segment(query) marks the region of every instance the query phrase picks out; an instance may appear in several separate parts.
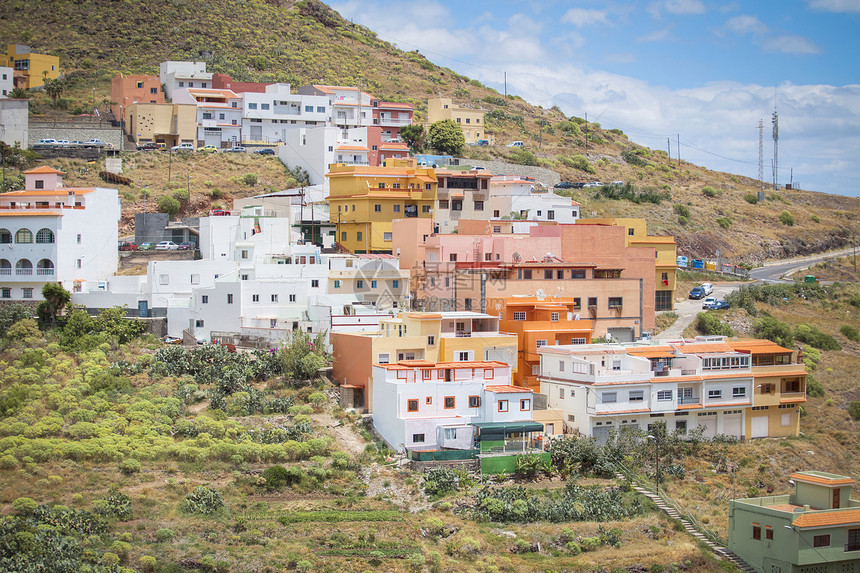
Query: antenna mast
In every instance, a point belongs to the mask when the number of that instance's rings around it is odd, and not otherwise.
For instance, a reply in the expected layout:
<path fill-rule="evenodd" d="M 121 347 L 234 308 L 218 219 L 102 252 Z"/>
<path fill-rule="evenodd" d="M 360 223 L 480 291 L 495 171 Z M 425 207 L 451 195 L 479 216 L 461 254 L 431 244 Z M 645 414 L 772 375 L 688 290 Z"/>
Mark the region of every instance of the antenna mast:
<path fill-rule="evenodd" d="M 774 151 L 773 172 L 773 189 L 778 190 L 778 139 L 779 135 L 778 118 L 778 113 L 776 109 L 776 105 L 772 115 Z"/>
<path fill-rule="evenodd" d="M 758 166 L 758 181 L 759 193 L 762 194 L 763 192 L 763 120 L 760 119 L 758 126 L 759 134 L 759 143 Z"/>

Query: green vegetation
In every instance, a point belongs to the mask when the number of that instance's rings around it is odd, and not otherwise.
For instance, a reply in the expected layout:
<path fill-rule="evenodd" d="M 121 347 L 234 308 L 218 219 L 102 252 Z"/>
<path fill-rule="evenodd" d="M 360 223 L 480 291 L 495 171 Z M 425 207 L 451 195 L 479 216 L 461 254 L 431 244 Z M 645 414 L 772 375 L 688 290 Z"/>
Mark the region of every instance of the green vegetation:
<path fill-rule="evenodd" d="M 854 327 L 850 325 L 843 325 L 840 329 L 840 333 L 848 339 L 855 342 L 860 342 L 860 332 Z"/>
<path fill-rule="evenodd" d="M 659 204 L 664 200 L 671 200 L 671 194 L 660 192 L 654 189 L 648 188 L 638 191 L 632 183 L 628 182 L 622 186 L 614 185 L 604 185 L 595 191 L 595 196 L 615 200 L 626 200 L 636 204 L 648 203 Z"/>
<path fill-rule="evenodd" d="M 718 217 L 716 220 L 720 227 L 724 229 L 729 229 L 732 223 L 732 219 L 728 217 Z"/>
<path fill-rule="evenodd" d="M 596 170 L 590 161 L 589 162 L 585 156 L 579 154 L 568 157 L 569 156 L 560 156 L 556 159 L 562 164 L 582 171 L 591 174 L 595 174 Z"/>
<path fill-rule="evenodd" d="M 854 420 L 860 421 L 860 402 L 856 401 L 850 403 L 848 407 L 848 412 L 850 417 Z"/>
<path fill-rule="evenodd" d="M 697 314 L 695 325 L 697 331 L 701 334 L 707 336 L 734 336 L 734 332 L 728 324 L 723 322 L 713 313 L 702 312 Z"/>
<path fill-rule="evenodd" d="M 164 195 L 158 199 L 157 204 L 159 211 L 168 214 L 172 218 L 179 212 L 181 205 L 179 201 L 173 197 L 168 195 Z"/>
<path fill-rule="evenodd" d="M 293 523 L 322 522 L 328 523 L 349 522 L 401 521 L 402 517 L 400 511 L 394 510 L 371 510 L 367 511 L 359 510 L 346 510 L 342 511 L 332 510 L 328 510 L 318 511 L 297 511 L 285 512 L 278 516 L 278 521 L 285 525 Z"/>
<path fill-rule="evenodd" d="M 442 120 L 431 125 L 429 131 L 426 142 L 429 147 L 441 154 L 457 156 L 462 154 L 465 147 L 465 137 L 459 125 L 452 120 Z"/>
<path fill-rule="evenodd" d="M 794 218 L 789 211 L 783 210 L 779 216 L 779 222 L 784 225 L 789 226 L 793 226 L 795 222 Z"/>
<path fill-rule="evenodd" d="M 689 208 L 685 205 L 681 204 L 674 204 L 673 207 L 673 211 L 677 214 L 689 220 L 691 216 Z"/>
<path fill-rule="evenodd" d="M 758 198 L 756 194 L 750 193 L 746 193 L 743 198 L 746 202 L 754 205 L 758 203 Z"/>
<path fill-rule="evenodd" d="M 702 192 L 706 197 L 713 198 L 721 194 L 722 192 L 710 186 L 707 186 L 702 189 Z"/>

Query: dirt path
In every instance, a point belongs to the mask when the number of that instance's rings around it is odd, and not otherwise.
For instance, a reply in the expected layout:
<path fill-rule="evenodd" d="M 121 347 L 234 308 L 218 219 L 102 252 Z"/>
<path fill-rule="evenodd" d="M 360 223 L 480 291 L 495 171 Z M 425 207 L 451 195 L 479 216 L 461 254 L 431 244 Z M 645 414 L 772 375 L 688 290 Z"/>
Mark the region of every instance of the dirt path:
<path fill-rule="evenodd" d="M 348 453 L 352 456 L 360 456 L 364 451 L 366 445 L 363 439 L 356 432 L 351 425 L 346 425 L 332 417 L 328 412 L 313 415 L 313 419 L 319 427 L 334 436 L 337 448 Z"/>

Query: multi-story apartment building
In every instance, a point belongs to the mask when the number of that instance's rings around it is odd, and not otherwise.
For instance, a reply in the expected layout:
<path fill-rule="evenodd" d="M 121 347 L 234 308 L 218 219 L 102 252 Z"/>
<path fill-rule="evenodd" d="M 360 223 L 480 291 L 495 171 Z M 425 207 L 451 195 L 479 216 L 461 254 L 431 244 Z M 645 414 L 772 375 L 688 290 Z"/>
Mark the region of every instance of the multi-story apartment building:
<path fill-rule="evenodd" d="M 457 123 L 463 131 L 467 143 L 475 143 L 481 139 L 486 139 L 485 123 L 483 110 L 454 104 L 450 98 L 437 97 L 428 99 L 427 112 L 425 124 L 425 129 L 429 130 L 433 123 L 444 120 L 451 120 Z"/>
<path fill-rule="evenodd" d="M 184 142 L 197 145 L 198 121 L 198 110 L 196 104 L 144 103 L 134 103 L 123 107 L 125 129 L 127 134 L 131 136 L 137 146 L 143 143 L 163 143 L 167 149 Z"/>
<path fill-rule="evenodd" d="M 372 120 L 373 125 L 381 128 L 380 138 L 382 142 L 386 142 L 394 140 L 399 140 L 400 130 L 404 127 L 412 124 L 414 109 L 414 105 L 409 103 L 389 102 L 382 101 L 376 98 L 371 98 Z"/>
<path fill-rule="evenodd" d="M 266 88 L 272 84 L 263 82 L 243 82 L 234 80 L 229 74 L 213 73 L 210 87 L 214 89 L 224 89 L 243 94 L 250 93 L 262 93 L 266 92 Z"/>
<path fill-rule="evenodd" d="M 331 113 L 328 96 L 292 94 L 290 84 L 272 84 L 265 87 L 264 92 L 242 92 L 244 103 L 244 124 L 242 130 L 242 141 L 277 142 L 288 141 L 287 131 L 303 127 L 325 126 Z"/>
<path fill-rule="evenodd" d="M 59 282 L 69 291 L 81 290 L 88 283 L 106 281 L 117 269 L 116 249 L 121 208 L 117 190 L 106 188 L 78 188 L 64 187 L 62 181 L 63 172 L 46 166 L 24 171 L 25 190 L 0 194 L 0 296 L 0 300 L 26 300 L 41 299 L 41 288 L 48 282 Z"/>
<path fill-rule="evenodd" d="M 115 118 L 123 118 L 125 109 L 131 105 L 139 103 L 164 104 L 164 95 L 159 77 L 150 75 L 127 75 L 120 73 L 111 80 L 111 110 Z M 135 133 L 129 130 L 129 134 Z"/>
<path fill-rule="evenodd" d="M 373 404 L 363 402 L 371 396 L 372 365 L 394 363 L 405 360 L 421 360 L 433 362 L 468 362 L 486 360 L 502 362 L 516 369 L 517 336 L 499 332 L 499 319 L 495 316 L 473 312 L 418 313 L 403 311 L 396 316 L 382 320 L 374 331 L 338 334 L 332 336 L 334 358 L 333 377 L 341 383 L 343 405 L 351 407 L 366 407 L 372 410 Z"/>
<path fill-rule="evenodd" d="M 174 61 L 167 61 L 160 64 L 160 83 L 164 85 L 165 94 L 169 98 L 174 98 L 174 90 L 188 88 L 213 88 L 212 81 L 213 74 L 206 71 L 206 62 Z"/>
<path fill-rule="evenodd" d="M 242 97 L 229 90 L 221 90 L 197 88 L 177 88 L 173 93 L 173 103 L 178 104 L 195 104 L 197 108 L 197 137 L 198 145 L 213 145 L 218 148 L 236 146 L 241 142 L 243 121 Z"/>
<path fill-rule="evenodd" d="M 590 344 L 592 339 L 591 321 L 579 319 L 581 312 L 581 303 L 571 297 L 545 297 L 515 296 L 497 300 L 493 308 L 488 310 L 499 314 L 499 329 L 504 332 L 516 334 L 518 340 L 517 367 L 514 373 L 514 384 L 539 391 L 540 360 L 539 349 L 546 346 L 581 344 Z"/>
<path fill-rule="evenodd" d="M 0 140 L 11 147 L 18 147 L 24 149 L 29 148 L 29 100 L 23 99 L 0 98 Z"/>
<path fill-rule="evenodd" d="M 436 169 L 437 184 L 437 199 L 435 220 L 437 232 L 442 233 L 452 233 L 457 232 L 459 219 L 478 219 L 489 210 L 491 173 L 485 170 L 466 170 Z"/>
<path fill-rule="evenodd" d="M 655 270 L 655 310 L 659 311 L 670 310 L 674 307 L 674 291 L 676 287 L 677 255 L 677 246 L 673 236 L 655 236 L 647 234 L 647 224 L 644 219 L 624 218 L 609 218 L 605 219 L 580 219 L 575 222 L 582 225 L 606 225 L 619 226 L 626 229 L 626 246 L 656 250 Z"/>
<path fill-rule="evenodd" d="M 373 365 L 373 402 L 377 405 L 373 418 L 374 428 L 392 448 L 400 452 L 409 449 L 427 450 L 442 449 L 468 450 L 475 448 L 476 428 L 491 426 L 493 430 L 504 430 L 506 425 L 515 426 L 520 433 L 543 432 L 542 424 L 532 422 L 533 394 L 530 390 L 510 385 L 510 366 L 506 363 L 487 361 L 455 362 L 440 362 L 416 360 Z"/>
<path fill-rule="evenodd" d="M 723 337 L 699 337 L 695 340 L 635 346 L 610 344 L 543 346 L 537 351 L 541 358 L 539 382 L 542 394 L 547 395 L 550 406 L 564 410 L 569 428 L 605 441 L 610 431 L 630 427 L 645 431 L 657 420 L 665 422 L 668 431 L 686 433 L 701 426 L 705 437 L 723 434 L 741 439 L 795 435 L 799 432 L 799 403 L 806 398 L 792 386 L 796 379 L 805 393 L 805 369 L 792 351 L 762 341 L 738 342 L 737 349 Z M 782 377 L 792 393 L 774 406 L 766 405 L 773 400 L 767 379 Z M 779 372 L 770 366 L 753 366 L 752 346 L 758 348 L 759 359 L 768 354 L 780 362 Z"/>
<path fill-rule="evenodd" d="M 59 57 L 31 52 L 30 46 L 15 44 L 9 44 L 5 55 L 0 54 L 0 65 L 12 68 L 14 87 L 19 87 L 23 89 L 29 89 L 42 87 L 47 79 L 52 80 L 63 76 L 60 67 Z"/>
<path fill-rule="evenodd" d="M 0 98 L 8 97 L 9 93 L 14 89 L 14 73 L 13 68 L 0 66 Z"/>
<path fill-rule="evenodd" d="M 339 244 L 353 253 L 392 253 L 392 220 L 404 218 L 413 219 L 431 219 L 436 198 L 436 175 L 432 169 L 416 168 L 414 159 L 406 160 L 390 160 L 382 167 L 334 164 L 328 174 L 330 192 L 326 200 L 329 205 L 331 221 L 337 225 L 337 239 Z"/>
<path fill-rule="evenodd" d="M 372 103 L 373 97 L 369 94 L 360 90 L 356 87 L 319 85 L 300 86 L 297 93 L 304 95 L 322 96 L 327 98 L 331 112 L 329 121 L 331 125 L 343 128 L 358 127 L 366 127 L 374 125 L 373 119 L 374 115 Z"/>
<path fill-rule="evenodd" d="M 490 185 L 490 202 L 488 211 L 491 215 L 490 220 L 497 221 L 504 217 L 512 217 L 513 214 L 531 221 L 565 223 L 574 223 L 580 218 L 580 204 L 568 197 L 561 196 L 549 191 L 541 191 L 535 192 L 535 179 L 519 176 L 501 176 L 497 175 L 492 178 Z M 483 217 L 472 217 L 477 220 Z"/>
<path fill-rule="evenodd" d="M 855 481 L 847 476 L 817 471 L 802 471 L 788 476 L 795 489 L 792 494 L 731 500 L 729 507 L 729 549 L 760 573 L 855 573 L 860 571 L 860 500 L 850 498 Z"/>

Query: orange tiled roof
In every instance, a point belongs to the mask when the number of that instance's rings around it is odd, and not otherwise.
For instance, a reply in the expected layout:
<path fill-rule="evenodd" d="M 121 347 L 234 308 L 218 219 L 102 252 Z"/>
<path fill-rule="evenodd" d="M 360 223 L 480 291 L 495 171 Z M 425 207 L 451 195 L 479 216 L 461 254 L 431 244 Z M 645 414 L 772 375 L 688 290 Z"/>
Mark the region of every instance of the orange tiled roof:
<path fill-rule="evenodd" d="M 702 374 L 702 378 L 710 380 L 716 379 L 735 378 L 751 378 L 755 375 L 749 372 L 730 372 L 726 373 L 722 373 Z"/>
<path fill-rule="evenodd" d="M 22 172 L 26 175 L 31 174 L 56 174 L 65 175 L 66 173 L 46 165 L 44 165 Z"/>
<path fill-rule="evenodd" d="M 799 403 L 805 402 L 808 400 L 804 397 L 799 397 L 797 398 L 788 398 L 780 399 L 780 404 L 784 404 Z"/>
<path fill-rule="evenodd" d="M 703 405 L 699 404 L 680 404 L 676 407 L 680 410 L 697 409 L 703 409 L 704 407 Z"/>
<path fill-rule="evenodd" d="M 496 393 L 522 393 L 526 392 L 530 393 L 534 390 L 525 387 L 521 387 L 509 385 L 489 385 L 485 386 L 485 391 Z"/>
<path fill-rule="evenodd" d="M 632 349 L 628 351 L 631 356 L 649 358 L 674 358 L 677 356 L 672 353 L 665 350 L 652 349 L 644 350 Z"/>
<path fill-rule="evenodd" d="M 441 319 L 443 315 L 436 313 L 408 313 L 406 316 L 410 318 L 417 319 Z"/>
<path fill-rule="evenodd" d="M 350 145 L 341 145 L 337 147 L 334 149 L 339 150 L 349 150 L 364 151 L 368 151 L 368 148 L 366 146 Z"/>
<path fill-rule="evenodd" d="M 596 412 L 597 415 L 615 415 L 620 414 L 641 413 L 645 413 L 650 412 L 650 408 L 643 408 L 639 409 L 616 410 L 612 411 L 604 411 Z"/>
<path fill-rule="evenodd" d="M 36 210 L 38 211 L 30 210 L 10 210 L 8 211 L 0 211 L 0 217 L 11 217 L 34 216 L 63 216 L 61 212 L 50 210 Z"/>
<path fill-rule="evenodd" d="M 852 485 L 856 482 L 849 477 L 836 475 L 837 474 L 823 474 L 807 472 L 795 472 L 789 476 L 789 478 L 798 481 L 802 481 L 810 483 L 825 485 Z"/>
<path fill-rule="evenodd" d="M 692 354 L 703 353 L 725 353 L 734 351 L 734 349 L 728 344 L 720 342 L 721 343 L 682 343 L 677 345 L 677 348 L 683 352 Z"/>
<path fill-rule="evenodd" d="M 823 527 L 828 526 L 851 525 L 860 523 L 860 509 L 848 510 L 827 511 L 812 513 L 804 513 L 792 522 L 793 526 L 802 528 L 811 527 Z"/>
<path fill-rule="evenodd" d="M 768 340 L 755 339 L 757 340 L 743 340 L 727 343 L 736 350 L 742 350 L 750 352 L 752 354 L 790 353 L 793 351 Z"/>
<path fill-rule="evenodd" d="M 45 196 L 66 197 L 72 191 L 76 196 L 93 192 L 97 188 L 80 188 L 62 187 L 55 190 L 22 190 L 9 192 L 0 194 L 0 198 L 5 197 L 40 197 Z"/>

